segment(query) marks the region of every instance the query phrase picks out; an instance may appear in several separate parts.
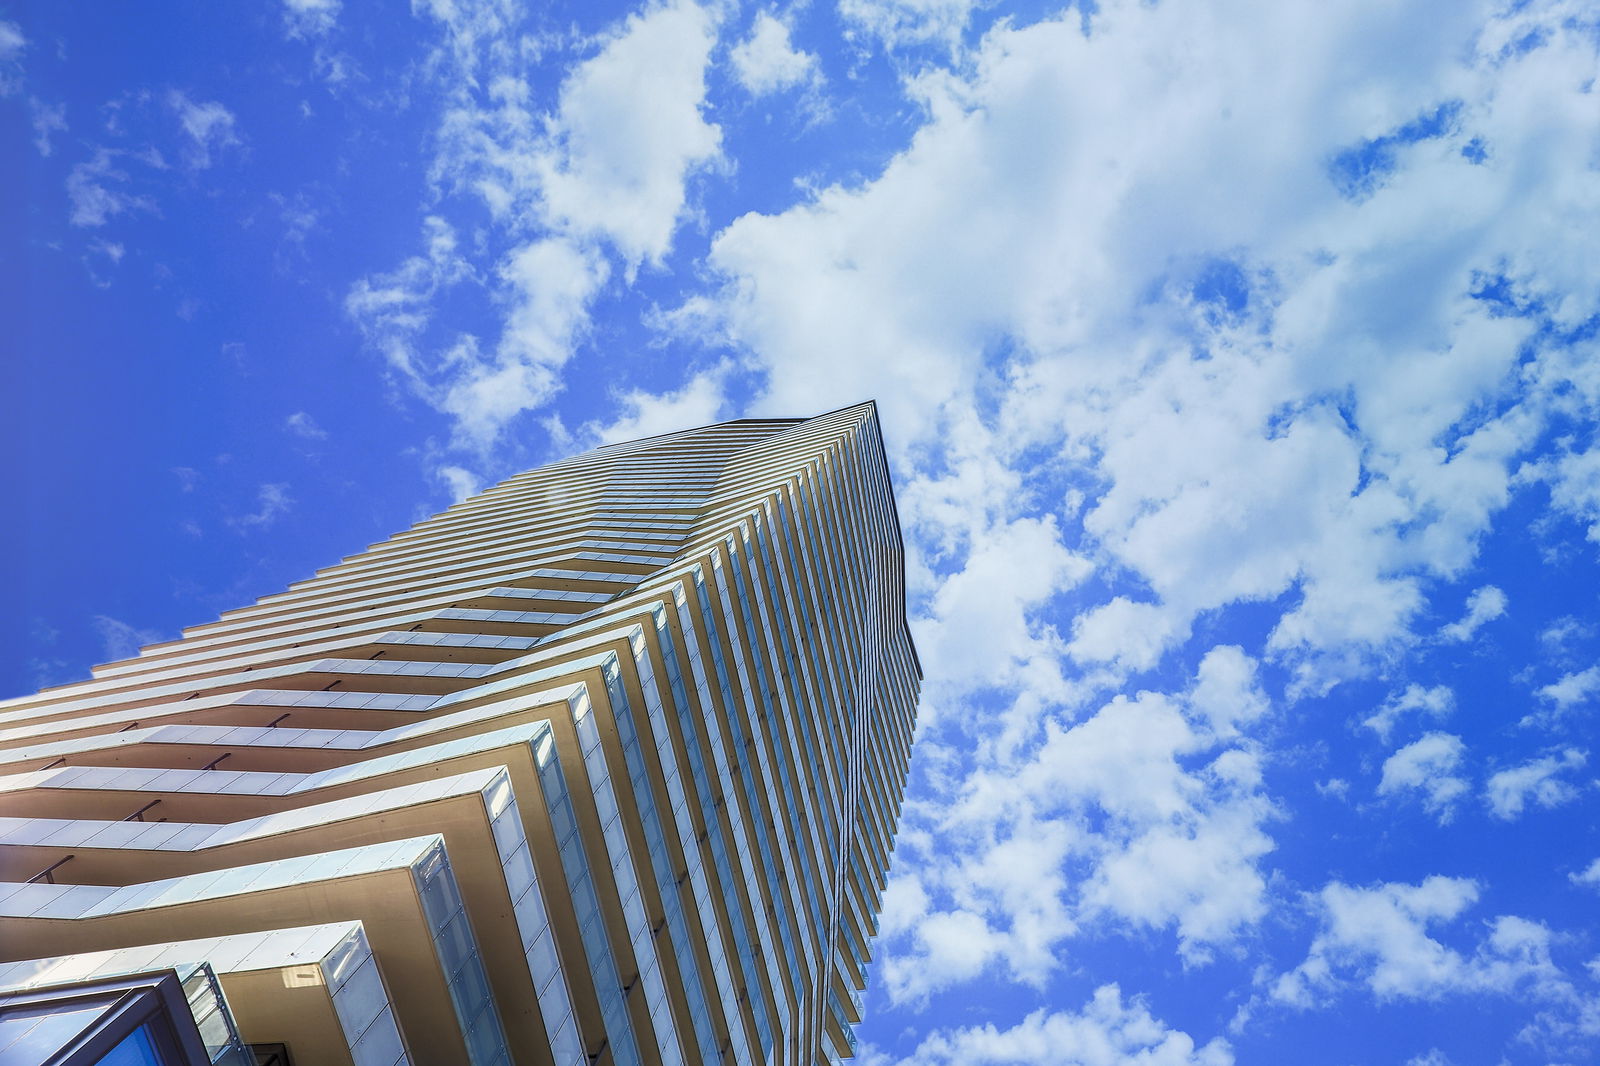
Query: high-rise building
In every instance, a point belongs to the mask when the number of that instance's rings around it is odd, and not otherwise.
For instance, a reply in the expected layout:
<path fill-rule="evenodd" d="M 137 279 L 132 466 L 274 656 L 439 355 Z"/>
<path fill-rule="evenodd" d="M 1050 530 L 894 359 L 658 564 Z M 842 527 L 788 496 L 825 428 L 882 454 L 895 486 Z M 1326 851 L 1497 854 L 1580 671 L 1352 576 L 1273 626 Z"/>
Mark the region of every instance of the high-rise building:
<path fill-rule="evenodd" d="M 875 408 L 867 403 L 808 420 L 744 420 L 608 447 L 514 477 L 304 581 L 75 682 L 0 706 L 0 1060 L 91 1061 L 113 1045 L 151 1055 L 114 1062 L 272 1062 L 306 1066 L 813 1064 L 849 1056 L 910 754 L 920 670 L 906 625 L 902 543 Z M 146 1006 L 107 1021 L 130 996 Z"/>

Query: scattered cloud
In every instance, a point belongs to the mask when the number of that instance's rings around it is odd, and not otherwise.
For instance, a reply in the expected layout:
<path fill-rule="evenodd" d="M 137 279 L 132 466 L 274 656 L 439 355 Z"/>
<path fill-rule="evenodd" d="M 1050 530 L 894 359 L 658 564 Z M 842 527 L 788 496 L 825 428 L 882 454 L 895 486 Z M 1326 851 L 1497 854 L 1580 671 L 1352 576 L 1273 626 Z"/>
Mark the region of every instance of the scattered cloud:
<path fill-rule="evenodd" d="M 1412 682 L 1402 691 L 1389 697 L 1371 717 L 1367 718 L 1362 724 L 1376 733 L 1379 739 L 1387 743 L 1395 726 L 1400 722 L 1420 714 L 1440 721 L 1454 712 L 1456 703 L 1454 693 L 1444 685 L 1427 687 Z"/>
<path fill-rule="evenodd" d="M 396 271 L 360 280 L 345 303 L 348 311 L 420 398 L 452 418 L 454 447 L 486 456 L 512 418 L 547 405 L 562 387 L 562 370 L 587 332 L 590 306 L 613 276 L 611 253 L 620 261 L 625 285 L 642 269 L 659 267 L 689 211 L 690 178 L 720 160 L 720 128 L 705 120 L 706 70 L 717 35 L 716 15 L 697 4 L 681 0 L 628 16 L 598 40 L 598 51 L 568 71 L 551 113 L 536 112 L 530 87 L 508 64 L 506 43 L 516 32 L 496 7 L 472 4 L 427 6 L 446 38 L 431 62 L 446 97 L 431 176 L 441 191 L 480 200 L 496 224 L 487 256 L 482 243 L 459 251 L 451 228 L 435 215 L 425 221 L 427 254 L 409 259 Z M 463 282 L 483 288 L 504 308 L 499 339 L 491 344 L 465 333 L 443 341 L 429 329 L 433 298 L 443 288 Z"/>
<path fill-rule="evenodd" d="M 1448 642 L 1463 642 L 1471 639 L 1482 625 L 1505 614 L 1508 600 L 1504 592 L 1494 585 L 1485 585 L 1470 594 L 1467 601 L 1467 613 L 1459 620 L 1440 629 L 1440 638 Z"/>
<path fill-rule="evenodd" d="M 288 485 L 283 483 L 268 483 L 260 486 L 257 495 L 257 509 L 252 512 L 227 518 L 228 524 L 237 530 L 246 530 L 270 525 L 292 508 L 294 501 L 288 492 Z"/>
<path fill-rule="evenodd" d="M 1507 821 L 1517 819 L 1530 801 L 1544 808 L 1553 808 L 1576 799 L 1579 794 L 1579 787 L 1558 777 L 1562 772 L 1581 768 L 1587 762 L 1587 753 L 1574 748 L 1567 748 L 1557 754 L 1552 754 L 1494 773 L 1487 781 L 1484 798 L 1491 812 L 1496 818 Z"/>
<path fill-rule="evenodd" d="M 1451 1061 L 1447 1056 L 1436 1048 L 1424 1053 L 1414 1056 L 1406 1062 L 1405 1066 L 1452 1066 Z"/>
<path fill-rule="evenodd" d="M 983 5 L 984 0 L 840 0 L 839 13 L 853 32 L 867 42 L 880 44 L 890 51 L 919 45 L 942 44 L 953 53 L 958 47 L 973 11 Z"/>
<path fill-rule="evenodd" d="M 1381 797 L 1420 791 L 1425 809 L 1437 815 L 1441 824 L 1448 823 L 1454 816 L 1456 803 L 1470 790 L 1469 782 L 1455 772 L 1460 769 L 1465 747 L 1460 737 L 1440 732 L 1430 732 L 1418 740 L 1396 751 L 1384 762 L 1377 792 Z"/>
<path fill-rule="evenodd" d="M 716 331 L 747 349 L 767 374 L 767 410 L 821 410 L 860 396 L 878 396 L 911 486 L 965 452 L 1026 468 L 1037 486 L 1042 462 L 1091 492 L 1081 522 L 1084 543 L 1113 581 L 1103 601 L 1081 604 L 1069 653 L 1122 673 L 1150 668 L 1192 631 L 1195 617 L 1234 603 L 1283 601 L 1266 650 L 1294 673 L 1293 695 L 1310 696 L 1372 672 L 1413 646 L 1431 583 L 1461 575 L 1510 492 L 1520 454 L 1536 442 L 1564 373 L 1553 360 L 1531 380 L 1515 372 L 1538 323 L 1478 299 L 1478 279 L 1506 261 L 1549 266 L 1548 284 L 1571 293 L 1572 232 L 1552 223 L 1566 208 L 1523 212 L 1518 173 L 1462 156 L 1468 125 L 1519 158 L 1522 143 L 1554 173 L 1582 173 L 1582 150 L 1556 159 L 1528 139 L 1552 121 L 1584 145 L 1589 134 L 1534 99 L 1582 93 L 1593 44 L 1544 10 L 1538 59 L 1486 51 L 1481 11 L 1455 8 L 1447 19 L 1372 5 L 1261 17 L 1237 4 L 1201 12 L 1176 5 L 1102 4 L 1087 36 L 1076 13 L 1023 26 L 996 24 L 959 72 L 906 80 L 928 117 L 907 147 L 870 180 L 826 187 L 793 209 L 741 216 L 714 237 L 711 264 L 726 280 Z M 1394 130 L 1390 167 L 1360 203 L 1343 197 L 1323 161 Z M 1441 83 L 1470 94 L 1459 123 L 1417 140 L 1412 118 L 1434 113 Z M 1575 296 L 1563 319 L 1580 322 L 1593 299 Z M 1208 41 L 1204 65 L 1185 61 L 1195 40 Z M 1421 39 L 1428 48 L 1402 64 L 1391 58 Z M 1429 301 L 1402 313 L 1393 294 Z M 977 407 L 993 414 L 972 424 L 959 413 Z"/>
<path fill-rule="evenodd" d="M 52 134 L 68 130 L 65 104 L 49 104 L 37 98 L 30 98 L 29 103 L 30 120 L 34 133 L 34 145 L 42 157 L 49 157 L 53 154 Z"/>
<path fill-rule="evenodd" d="M 1186 965 L 1204 966 L 1217 949 L 1235 945 L 1267 912 L 1267 884 L 1261 863 L 1275 846 L 1266 829 L 1279 813 L 1262 788 L 1260 756 L 1240 729 L 1261 719 L 1267 709 L 1250 660 L 1235 647 L 1223 646 L 1206 655 L 1190 687 L 1174 695 L 1147 691 L 1116 697 L 1076 724 L 1048 715 L 1036 745 L 988 741 L 978 767 L 952 784 L 948 799 L 927 800 L 907 814 L 908 883 L 894 891 L 896 915 L 920 911 L 923 917 L 884 931 L 895 948 L 884 958 L 882 975 L 894 1002 L 915 1003 L 975 975 L 999 970 L 1017 981 L 1038 985 L 1056 968 L 1058 946 L 1085 929 L 1173 930 Z M 921 833 L 936 833 L 940 850 L 925 856 L 917 840 Z M 1016 546 L 998 545 L 997 554 L 1017 559 Z"/>
<path fill-rule="evenodd" d="M 481 491 L 483 486 L 477 475 L 462 467 L 453 465 L 444 465 L 436 470 L 437 475 L 446 485 L 453 502 L 459 502 Z"/>
<path fill-rule="evenodd" d="M 20 27 L 15 23 L 0 18 L 0 99 L 20 92 L 24 82 L 24 73 L 22 57 L 29 44 Z"/>
<path fill-rule="evenodd" d="M 131 658 L 137 655 L 142 647 L 167 639 L 158 630 L 143 629 L 106 615 L 95 615 L 91 620 L 102 644 L 104 661 L 109 662 Z"/>
<path fill-rule="evenodd" d="M 196 170 L 209 168 L 214 163 L 214 154 L 231 147 L 237 147 L 242 143 L 236 131 L 236 116 L 218 101 L 194 101 L 184 92 L 173 90 L 167 94 L 167 104 L 174 113 L 184 134 L 188 139 L 185 152 L 185 161 L 189 167 Z"/>
<path fill-rule="evenodd" d="M 753 96 L 761 96 L 802 85 L 813 85 L 820 77 L 817 56 L 794 49 L 790 36 L 790 28 L 785 22 L 768 12 L 757 12 L 749 36 L 732 49 L 729 58 L 739 84 Z"/>
<path fill-rule="evenodd" d="M 687 178 L 719 159 L 721 131 L 703 117 L 706 69 L 718 28 L 711 12 L 692 2 L 677 2 L 628 17 L 596 56 L 580 64 L 563 84 L 549 142 L 536 161 L 548 221 L 558 230 L 611 243 L 631 270 L 642 262 L 658 263 L 670 248 L 672 235 L 685 216 Z"/>
<path fill-rule="evenodd" d="M 1232 1066 L 1235 1060 L 1228 1042 L 1218 1037 L 1201 1046 L 1189 1034 L 1172 1028 L 1153 1016 L 1141 998 L 1125 1001 L 1117 984 L 1101 985 L 1080 1011 L 1037 1009 L 1012 1028 L 1000 1029 L 992 1025 L 937 1030 L 922 1039 L 912 1054 L 900 1060 L 868 1046 L 862 1053 L 863 1066 L 1074 1066 L 1131 1066 L 1136 1063 L 1151 1066 Z"/>
<path fill-rule="evenodd" d="M 435 296 L 471 276 L 471 268 L 459 252 L 455 230 L 443 219 L 433 214 L 422 220 L 424 254 L 411 256 L 393 271 L 359 279 L 345 300 L 346 313 L 360 326 L 369 343 L 381 351 L 391 366 L 421 392 L 430 390 L 429 375 L 419 350 L 419 341 L 430 320 Z"/>
<path fill-rule="evenodd" d="M 71 209 L 70 223 L 79 227 L 100 227 L 116 216 L 126 213 L 158 213 L 153 198 L 130 192 L 126 188 L 129 178 L 127 171 L 118 167 L 116 161 L 124 153 L 99 147 L 88 161 L 76 164 L 69 173 L 66 184 Z"/>
<path fill-rule="evenodd" d="M 340 0 L 284 0 L 284 19 L 285 31 L 290 38 L 307 39 L 323 36 L 334 28 L 341 6 Z"/>
<path fill-rule="evenodd" d="M 325 440 L 329 434 L 319 425 L 311 415 L 303 411 L 298 411 L 288 416 L 285 421 L 285 428 L 292 434 L 303 439 L 312 441 Z"/>
<path fill-rule="evenodd" d="M 1552 622 L 1539 633 L 1539 638 L 1547 659 L 1558 662 L 1569 662 L 1573 653 L 1573 647 L 1578 641 L 1591 637 L 1594 632 L 1593 626 L 1583 622 L 1573 615 L 1565 615 Z"/>
<path fill-rule="evenodd" d="M 1600 445 L 1583 451 L 1569 450 L 1552 461 L 1540 465 L 1550 488 L 1552 506 L 1581 522 L 1587 523 L 1586 535 L 1589 540 L 1600 544 Z"/>
<path fill-rule="evenodd" d="M 1550 957 L 1551 932 L 1542 924 L 1513 916 L 1500 916 L 1488 923 L 1488 932 L 1469 955 L 1450 947 L 1431 935 L 1432 927 L 1452 922 L 1476 902 L 1481 888 L 1469 879 L 1432 876 L 1417 884 L 1387 883 L 1364 889 L 1335 882 L 1326 886 L 1313 901 L 1322 924 L 1305 961 L 1275 981 L 1271 995 L 1278 1002 L 1302 1008 L 1311 1007 L 1345 987 L 1362 984 L 1380 1001 L 1436 999 L 1443 996 L 1487 992 L 1547 998 L 1565 984 Z"/>
<path fill-rule="evenodd" d="M 1588 702 L 1600 691 L 1600 666 L 1592 666 L 1582 670 L 1566 674 L 1557 681 L 1542 687 L 1538 693 L 1543 700 L 1552 705 L 1557 713 L 1563 714 L 1575 707 Z"/>
<path fill-rule="evenodd" d="M 280 250 L 280 269 L 287 269 L 291 254 L 303 261 L 306 253 L 305 245 L 307 239 L 317 228 L 322 218 L 323 210 L 318 208 L 312 198 L 302 191 L 291 197 L 275 192 L 269 194 L 268 198 L 278 210 L 279 221 L 282 227 L 282 244 Z"/>
<path fill-rule="evenodd" d="M 664 393 L 656 393 L 640 389 L 629 390 L 617 397 L 620 414 L 616 420 L 606 425 L 590 424 L 583 434 L 584 445 L 589 446 L 643 438 L 716 422 L 724 399 L 722 381 L 731 368 L 726 364 L 719 364 L 693 376 L 679 389 Z"/>

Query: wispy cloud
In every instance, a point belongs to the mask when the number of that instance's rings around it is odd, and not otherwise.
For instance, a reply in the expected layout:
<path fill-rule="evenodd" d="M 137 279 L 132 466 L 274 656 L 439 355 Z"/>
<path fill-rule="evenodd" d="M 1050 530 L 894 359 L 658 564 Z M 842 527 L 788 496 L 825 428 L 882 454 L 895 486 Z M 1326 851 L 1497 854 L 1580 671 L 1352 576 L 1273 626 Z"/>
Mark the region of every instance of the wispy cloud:
<path fill-rule="evenodd" d="M 325 35 L 333 29 L 342 6 L 339 0 L 284 0 L 284 20 L 285 30 L 291 37 L 308 39 Z"/>
<path fill-rule="evenodd" d="M 1466 603 L 1467 612 L 1461 619 L 1442 628 L 1439 635 L 1442 640 L 1453 642 L 1463 642 L 1471 639 L 1484 624 L 1505 615 L 1508 599 L 1504 592 L 1496 586 L 1486 585 L 1470 594 Z"/>
<path fill-rule="evenodd" d="M 1487 934 L 1469 955 L 1452 948 L 1430 935 L 1432 927 L 1452 922 L 1478 901 L 1481 886 L 1468 879 L 1433 876 L 1415 884 L 1387 883 L 1365 888 L 1330 882 L 1315 899 L 1323 924 L 1304 963 L 1278 979 L 1271 992 L 1278 1002 L 1303 1008 L 1352 984 L 1364 985 L 1378 1000 L 1423 1000 L 1485 992 L 1507 995 L 1517 993 L 1555 1004 L 1571 998 L 1571 986 L 1550 959 L 1551 931 L 1542 924 L 1514 916 L 1499 916 L 1489 923 Z"/>
<path fill-rule="evenodd" d="M 89 160 L 74 166 L 68 176 L 66 186 L 71 209 L 70 220 L 75 227 L 102 227 L 114 217 L 126 213 L 158 213 L 156 204 L 152 197 L 128 191 L 129 173 L 117 165 L 117 159 L 125 154 L 111 149 L 99 148 Z"/>
<path fill-rule="evenodd" d="M 181 91 L 172 89 L 167 96 L 167 104 L 177 118 L 180 127 L 187 139 L 184 156 L 187 165 L 193 169 L 208 169 L 215 160 L 215 155 L 225 149 L 239 146 L 242 142 L 237 132 L 237 121 L 233 113 L 218 101 L 196 101 Z"/>
<path fill-rule="evenodd" d="M 1591 702 L 1600 692 L 1600 666 L 1592 666 L 1585 669 L 1565 674 L 1558 680 L 1539 689 L 1538 694 L 1542 700 L 1550 704 L 1555 712 L 1564 713 L 1575 707 Z"/>
<path fill-rule="evenodd" d="M 256 510 L 228 517 L 227 523 L 237 530 L 243 531 L 268 526 L 291 509 L 294 503 L 286 483 L 269 483 L 260 485 L 256 499 Z"/>
<path fill-rule="evenodd" d="M 971 979 L 1036 982 L 1078 944 L 1111 928 L 1171 929 L 1189 966 L 1249 935 L 1270 909 L 1274 805 L 1260 786 L 1262 721 L 1241 716 L 1233 736 L 1172 678 L 1237 607 L 1265 634 L 1245 655 L 1287 682 L 1273 691 L 1304 706 L 1356 679 L 1395 679 L 1366 723 L 1391 749 L 1376 788 L 1446 821 L 1474 795 L 1466 726 L 1437 731 L 1455 705 L 1451 687 L 1401 668 L 1440 646 L 1430 621 L 1449 611 L 1443 642 L 1482 636 L 1509 599 L 1483 581 L 1456 616 L 1482 542 L 1521 484 L 1517 473 L 1571 410 L 1600 411 L 1600 382 L 1551 337 L 1600 311 L 1573 218 L 1586 217 L 1596 128 L 1585 119 L 1595 42 L 1558 2 L 1499 9 L 1368 4 L 1305 7 L 1110 3 L 1025 24 L 997 22 L 950 68 L 909 64 L 902 85 L 923 119 L 881 169 L 816 189 L 788 208 L 742 215 L 713 235 L 709 263 L 725 287 L 664 321 L 715 350 L 729 343 L 765 376 L 758 412 L 802 413 L 876 396 L 894 453 L 917 635 L 928 671 L 914 791 L 897 855 L 897 891 L 923 918 L 887 928 L 883 976 L 895 1001 L 911 1005 Z M 961 37 L 974 5 L 854 4 L 840 8 L 859 32 L 928 54 Z M 1363 195 L 1345 195 L 1328 161 L 1377 144 Z M 1544 690 L 1544 699 L 1572 706 L 1600 689 L 1579 672 Z M 1025 894 L 1001 876 L 1018 853 L 1030 859 Z M 1576 512 L 1587 506 L 1576 460 L 1566 489 Z"/>
<path fill-rule="evenodd" d="M 1108 1066 L 1112 1063 L 1159 1063 L 1163 1066 L 1231 1066 L 1236 1061 L 1227 1041 L 1217 1038 L 1199 1047 L 1190 1036 L 1153 1016 L 1147 1004 L 1136 997 L 1126 1001 L 1117 984 L 1100 986 L 1081 1010 L 1035 1010 L 1012 1028 L 998 1029 L 991 1025 L 938 1029 L 924 1037 L 911 1055 L 901 1059 L 865 1048 L 862 1066 L 1044 1066 Z"/>
<path fill-rule="evenodd" d="M 398 270 L 358 281 L 346 303 L 349 312 L 418 396 L 451 418 L 454 446 L 485 455 L 510 421 L 544 406 L 562 389 L 562 371 L 588 330 L 590 307 L 619 266 L 626 285 L 639 269 L 660 265 L 688 211 L 688 179 L 719 159 L 720 130 L 701 115 L 717 17 L 689 0 L 677 0 L 627 17 L 593 43 L 597 51 L 568 70 L 551 111 L 537 110 L 531 88 L 508 64 L 505 44 L 518 30 L 498 7 L 484 4 L 432 5 L 426 9 L 445 36 L 430 65 L 445 97 L 432 176 L 442 194 L 469 197 L 486 207 L 495 223 L 487 241 L 469 251 L 458 248 L 448 225 L 432 215 L 426 223 L 428 253 L 407 260 Z M 434 294 L 463 281 L 485 288 L 505 307 L 498 338 L 488 341 L 474 335 L 439 336 L 429 328 Z"/>
<path fill-rule="evenodd" d="M 318 441 L 327 439 L 328 435 L 327 431 L 322 428 L 311 415 L 303 411 L 298 411 L 288 416 L 285 421 L 285 428 L 293 435 L 308 441 Z"/>
<path fill-rule="evenodd" d="M 1366 719 L 1362 724 L 1376 733 L 1379 739 L 1387 742 L 1395 726 L 1404 719 L 1420 714 L 1438 720 L 1449 716 L 1455 708 L 1455 694 L 1446 686 L 1423 686 L 1412 682 L 1404 690 L 1388 698 L 1372 716 Z"/>
<path fill-rule="evenodd" d="M 29 98 L 30 119 L 34 132 L 34 143 L 41 156 L 48 157 L 53 154 L 52 134 L 68 130 L 65 103 L 49 104 L 37 98 Z"/>
<path fill-rule="evenodd" d="M 1580 768 L 1587 762 L 1587 753 L 1573 748 L 1568 748 L 1556 754 L 1549 755 L 1493 773 L 1486 783 L 1484 799 L 1495 818 L 1508 821 L 1518 818 L 1530 803 L 1548 809 L 1573 801 L 1579 797 L 1579 786 L 1561 778 L 1563 772 Z"/>
<path fill-rule="evenodd" d="M 95 615 L 91 621 L 101 640 L 105 662 L 115 661 L 135 657 L 142 647 L 166 639 L 159 631 L 139 628 L 131 624 L 106 615 Z"/>
<path fill-rule="evenodd" d="M 1441 825 L 1453 819 L 1456 805 L 1469 791 L 1469 782 L 1458 773 L 1466 749 L 1460 737 L 1440 732 L 1431 732 L 1395 752 L 1384 762 L 1377 792 L 1381 797 L 1420 793 L 1425 808 L 1438 816 Z"/>
<path fill-rule="evenodd" d="M 18 24 L 0 18 L 0 99 L 20 92 L 24 84 L 23 56 L 30 44 Z"/>
<path fill-rule="evenodd" d="M 793 46 L 788 25 L 770 13 L 763 11 L 756 14 L 749 36 L 730 51 L 729 58 L 739 83 L 752 95 L 759 96 L 798 86 L 812 84 L 821 77 L 816 55 L 797 50 Z"/>

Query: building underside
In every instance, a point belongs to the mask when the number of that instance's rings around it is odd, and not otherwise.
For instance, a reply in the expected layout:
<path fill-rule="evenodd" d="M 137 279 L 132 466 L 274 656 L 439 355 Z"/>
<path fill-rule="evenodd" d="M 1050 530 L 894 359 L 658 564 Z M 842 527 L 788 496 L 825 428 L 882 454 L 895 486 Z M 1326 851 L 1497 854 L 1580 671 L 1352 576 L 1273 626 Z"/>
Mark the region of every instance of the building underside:
<path fill-rule="evenodd" d="M 611 447 L 516 476 L 298 584 L 72 684 L 0 705 L 0 1052 L 36 1041 L 42 989 L 138 986 L 149 1004 L 163 974 L 178 979 L 210 1062 L 320 1064 L 814 1064 L 849 1057 L 906 775 L 921 671 L 906 627 L 903 550 L 875 409 L 868 403 L 809 420 L 737 421 Z"/>

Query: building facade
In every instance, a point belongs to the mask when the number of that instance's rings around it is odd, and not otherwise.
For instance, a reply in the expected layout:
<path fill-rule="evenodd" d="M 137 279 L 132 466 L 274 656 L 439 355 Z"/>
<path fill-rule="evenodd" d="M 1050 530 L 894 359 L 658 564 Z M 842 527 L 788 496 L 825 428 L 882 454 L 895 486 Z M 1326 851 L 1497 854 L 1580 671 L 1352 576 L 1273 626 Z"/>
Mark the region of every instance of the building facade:
<path fill-rule="evenodd" d="M 0 1056 L 12 1007 L 50 987 L 171 974 L 188 990 L 208 1061 L 389 1066 L 812 1064 L 849 1057 L 908 765 L 921 672 L 906 625 L 902 543 L 874 405 L 864 404 L 812 419 L 732 422 L 610 447 L 519 475 L 297 584 L 71 684 L 0 706 L 0 988 Z"/>

